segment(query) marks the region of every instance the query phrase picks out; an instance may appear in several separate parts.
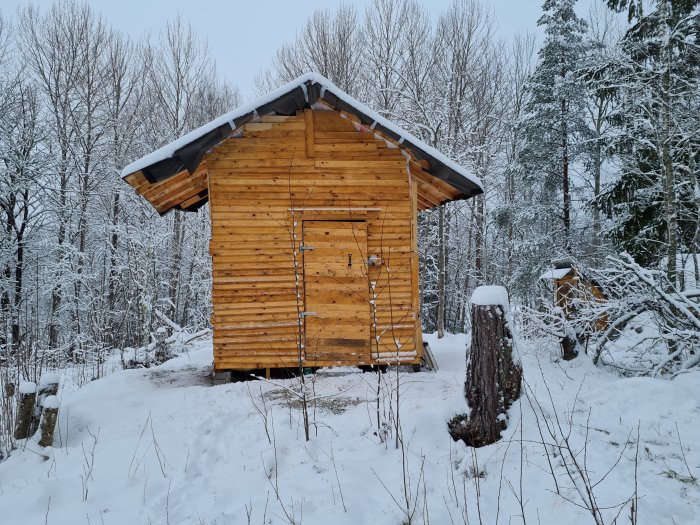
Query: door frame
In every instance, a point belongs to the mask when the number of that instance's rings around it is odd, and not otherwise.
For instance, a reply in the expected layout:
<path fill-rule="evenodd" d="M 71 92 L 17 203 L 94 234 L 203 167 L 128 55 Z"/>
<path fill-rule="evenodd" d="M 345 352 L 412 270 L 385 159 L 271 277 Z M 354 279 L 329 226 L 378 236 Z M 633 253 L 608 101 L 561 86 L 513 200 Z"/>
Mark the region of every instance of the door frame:
<path fill-rule="evenodd" d="M 306 258 L 306 250 L 301 248 L 305 246 L 305 225 L 307 222 L 320 223 L 365 223 L 365 246 L 359 246 L 362 255 L 362 263 L 365 267 L 364 271 L 367 282 L 367 323 L 369 330 L 367 344 L 367 354 L 366 358 L 368 362 L 372 361 L 372 348 L 371 344 L 372 330 L 370 325 L 372 317 L 370 309 L 369 282 L 367 274 L 366 261 L 367 259 L 368 229 L 370 222 L 367 218 L 343 218 L 335 217 L 331 219 L 323 218 L 317 218 L 301 219 L 302 229 L 300 248 L 302 258 L 301 266 L 302 270 L 303 296 L 303 312 L 308 312 L 307 299 Z M 303 316 L 303 331 L 304 351 L 303 360 L 305 361 L 309 358 L 307 353 L 309 348 L 307 326 L 307 316 Z"/>

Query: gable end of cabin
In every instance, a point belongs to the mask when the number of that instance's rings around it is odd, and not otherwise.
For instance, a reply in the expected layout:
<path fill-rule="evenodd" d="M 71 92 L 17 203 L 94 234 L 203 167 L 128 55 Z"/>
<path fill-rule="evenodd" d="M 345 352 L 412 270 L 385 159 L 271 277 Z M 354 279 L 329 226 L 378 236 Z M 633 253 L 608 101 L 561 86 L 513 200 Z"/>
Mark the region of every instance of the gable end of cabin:
<path fill-rule="evenodd" d="M 424 354 L 419 313 L 417 213 L 451 201 L 468 198 L 483 192 L 479 181 L 446 157 L 359 103 L 320 76 L 309 73 L 250 105 L 225 115 L 124 168 L 123 178 L 162 215 L 172 210 L 195 211 L 208 202 L 212 228 L 210 247 L 213 273 L 214 368 L 219 371 L 299 367 L 300 357 L 304 367 L 420 363 Z"/>
<path fill-rule="evenodd" d="M 302 344 L 305 366 L 368 365 L 392 362 L 419 363 L 423 353 L 418 304 L 418 267 L 416 239 L 417 183 L 413 182 L 408 159 L 399 147 L 391 147 L 372 133 L 356 129 L 352 121 L 337 112 L 306 109 L 293 116 L 272 116 L 244 126 L 238 137 L 227 139 L 203 158 L 209 177 L 209 195 L 212 230 L 214 352 L 216 369 L 247 369 L 295 367 Z M 301 313 L 303 338 L 299 340 Z"/>

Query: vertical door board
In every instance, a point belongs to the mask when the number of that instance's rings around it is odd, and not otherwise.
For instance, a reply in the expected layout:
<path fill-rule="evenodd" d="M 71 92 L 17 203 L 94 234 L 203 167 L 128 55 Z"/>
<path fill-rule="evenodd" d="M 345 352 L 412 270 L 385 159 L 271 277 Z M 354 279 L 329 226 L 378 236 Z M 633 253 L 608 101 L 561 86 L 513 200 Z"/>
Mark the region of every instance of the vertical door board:
<path fill-rule="evenodd" d="M 367 264 L 367 224 L 363 221 L 319 221 L 303 221 L 304 302 L 306 314 L 305 319 L 305 355 L 307 361 L 322 360 L 333 360 L 343 364 L 351 364 L 368 358 L 370 338 L 370 307 L 368 297 Z"/>

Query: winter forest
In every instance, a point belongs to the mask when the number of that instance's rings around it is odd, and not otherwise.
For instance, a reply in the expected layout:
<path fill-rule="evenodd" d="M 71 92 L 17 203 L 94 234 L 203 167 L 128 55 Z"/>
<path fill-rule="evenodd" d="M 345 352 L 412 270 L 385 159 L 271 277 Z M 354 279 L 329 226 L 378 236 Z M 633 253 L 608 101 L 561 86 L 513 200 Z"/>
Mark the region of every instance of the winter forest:
<path fill-rule="evenodd" d="M 400 425 L 399 392 L 429 397 L 439 388 L 402 374 L 371 381 L 376 398 L 376 439 L 402 452 L 392 462 L 374 451 L 372 474 L 342 466 L 342 450 L 306 452 L 326 464 L 333 489 L 333 507 L 318 507 L 312 496 L 296 498 L 294 481 L 282 482 L 284 457 L 282 441 L 302 443 L 291 427 L 293 407 L 276 413 L 258 386 L 239 387 L 264 443 L 274 447 L 274 455 L 256 454 L 247 470 L 263 469 L 262 501 L 241 499 L 238 514 L 212 502 L 218 514 L 189 514 L 181 507 L 193 467 L 206 477 L 207 465 L 185 464 L 181 483 L 153 479 L 154 504 L 137 517 L 112 519 L 95 505 L 75 515 L 102 523 L 346 523 L 373 519 L 373 515 L 348 512 L 354 486 L 366 476 L 380 488 L 368 504 L 392 511 L 376 523 L 535 523 L 545 506 L 573 513 L 570 523 L 638 523 L 689 523 L 693 520 L 675 507 L 641 502 L 636 479 L 645 449 L 637 418 L 615 436 L 600 439 L 635 444 L 595 454 L 590 466 L 578 464 L 589 441 L 591 410 L 576 409 L 584 370 L 596 378 L 585 387 L 591 405 L 634 397 L 634 391 L 613 381 L 633 380 L 650 404 L 664 387 L 678 410 L 670 415 L 665 456 L 648 444 L 647 457 L 667 485 L 648 485 L 647 494 L 670 486 L 681 505 L 698 504 L 698 371 L 700 364 L 700 0 L 595 0 L 587 13 L 573 0 L 543 0 L 539 22 L 542 37 L 522 33 L 506 41 L 497 35 L 497 20 L 486 0 L 457 0 L 437 15 L 415 0 L 374 0 L 365 8 L 316 9 L 290 41 L 282 42 L 255 78 L 255 93 L 244 94 L 220 75 L 204 34 L 196 34 L 184 16 L 172 16 L 155 34 L 137 40 L 116 29 L 88 2 L 60 0 L 0 13 L 0 494 L 19 488 L 3 484 L 3 463 L 17 470 L 25 446 L 13 434 L 20 409 L 14 407 L 15 385 L 69 369 L 73 396 L 91 407 L 87 388 L 105 381 L 113 397 L 132 395 L 112 374 L 157 348 L 161 329 L 179 351 L 210 333 L 212 310 L 211 224 L 207 205 L 195 213 L 174 211 L 161 216 L 119 177 L 125 165 L 242 104 L 313 71 L 469 170 L 482 180 L 485 194 L 420 212 L 418 222 L 421 322 L 437 355 L 447 340 L 458 350 L 443 354 L 464 366 L 464 347 L 472 328 L 472 292 L 484 284 L 506 288 L 520 352 L 541 346 L 552 350 L 547 365 L 525 367 L 523 393 L 535 403 L 507 424 L 511 442 L 494 467 L 485 457 L 450 444 L 448 465 L 461 463 L 463 478 L 437 490 L 446 473 L 431 465 L 416 443 L 447 434 L 441 411 L 429 421 L 432 431 L 414 431 L 412 451 Z M 94 459 L 110 437 L 88 424 L 72 432 L 69 419 L 62 439 L 80 442 L 75 462 L 75 504 L 97 498 L 101 487 L 96 468 L 111 461 Z M 140 479 L 150 460 L 158 477 L 177 479 L 172 453 L 164 460 L 171 435 L 157 437 L 149 407 L 122 462 L 129 463 L 129 480 Z M 548 496 L 522 493 L 537 477 L 523 474 L 524 431 L 545 449 L 542 469 L 554 484 Z M 38 522 L 71 523 L 68 498 L 54 494 L 30 515 Z M 566 305 L 555 299 L 556 270 L 571 267 L 586 287 L 567 289 Z M 628 492 L 598 492 L 592 470 L 606 478 L 606 469 L 617 472 Z M 463 375 L 441 406 L 451 415 L 461 410 Z M 535 374 L 541 392 L 552 382 L 574 378 L 565 395 L 535 393 Z M 92 411 L 109 410 L 128 420 L 115 399 Z M 147 508 L 146 484 L 141 480 L 133 495 Z M 72 408 L 76 421 L 88 421 L 88 409 Z M 333 433 L 358 431 L 339 419 Z M 349 379 L 327 378 L 343 393 Z M 218 423 L 205 424 L 243 445 Z M 17 510 L 15 523 L 35 523 Z M 568 441 L 573 427 L 584 448 Z M 329 508 L 345 517 L 327 521 Z M 393 487 L 392 468 L 402 481 Z M 616 413 L 603 418 L 617 426 Z M 406 426 L 411 408 L 400 413 Z M 172 402 L 153 395 L 164 408 Z M 558 523 L 543 513 L 541 523 Z"/>

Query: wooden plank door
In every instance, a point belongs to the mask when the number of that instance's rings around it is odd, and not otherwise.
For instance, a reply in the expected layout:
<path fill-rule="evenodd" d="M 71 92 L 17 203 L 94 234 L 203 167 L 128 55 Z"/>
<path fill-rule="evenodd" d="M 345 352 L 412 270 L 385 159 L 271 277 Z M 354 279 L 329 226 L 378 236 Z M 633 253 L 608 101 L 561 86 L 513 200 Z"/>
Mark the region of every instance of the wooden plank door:
<path fill-rule="evenodd" d="M 303 244 L 305 331 L 306 340 L 305 347 L 306 360 L 330 364 L 349 365 L 369 360 L 370 338 L 370 310 L 366 260 L 367 254 L 367 225 L 365 221 L 314 221 L 303 221 Z"/>

